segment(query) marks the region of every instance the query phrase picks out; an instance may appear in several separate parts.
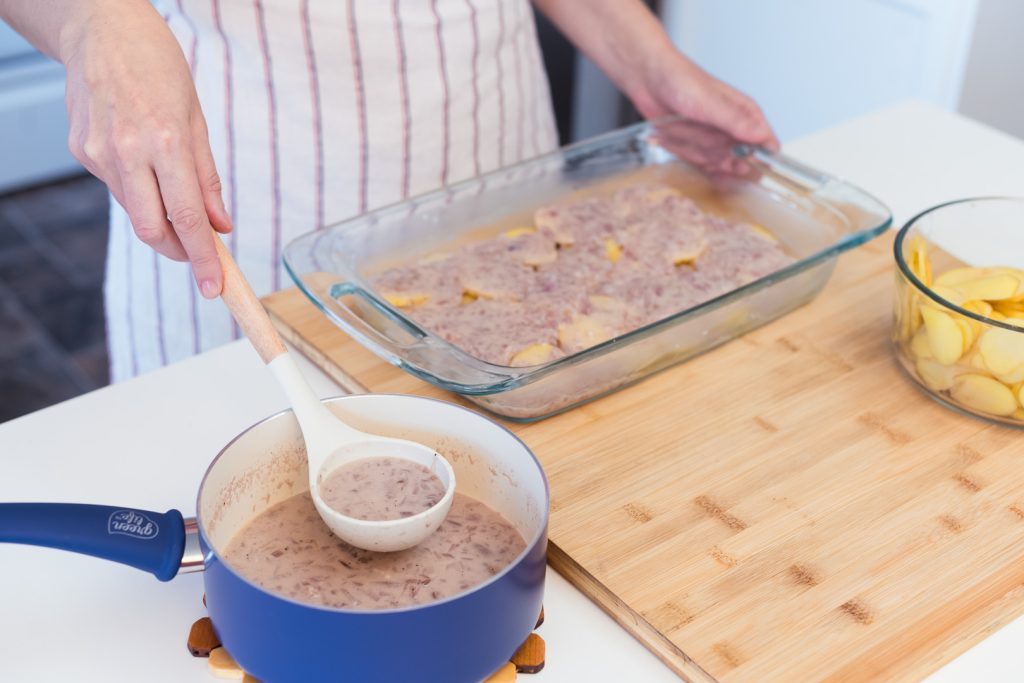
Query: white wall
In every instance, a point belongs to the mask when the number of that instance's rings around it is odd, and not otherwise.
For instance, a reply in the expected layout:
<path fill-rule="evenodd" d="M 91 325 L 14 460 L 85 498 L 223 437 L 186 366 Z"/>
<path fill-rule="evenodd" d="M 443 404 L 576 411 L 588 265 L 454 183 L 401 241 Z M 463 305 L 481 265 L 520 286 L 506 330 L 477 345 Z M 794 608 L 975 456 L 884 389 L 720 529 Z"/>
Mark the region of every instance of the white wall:
<path fill-rule="evenodd" d="M 1024 27 L 1024 3 L 1020 0 L 980 0 L 974 37 L 971 48 L 959 108 L 961 112 L 1024 139 Z"/>
<path fill-rule="evenodd" d="M 968 52 L 976 0 L 664 0 L 663 20 L 675 43 L 707 70 L 756 98 L 783 140 L 799 137 L 860 114 L 908 98 L 924 99 L 955 109 Z"/>

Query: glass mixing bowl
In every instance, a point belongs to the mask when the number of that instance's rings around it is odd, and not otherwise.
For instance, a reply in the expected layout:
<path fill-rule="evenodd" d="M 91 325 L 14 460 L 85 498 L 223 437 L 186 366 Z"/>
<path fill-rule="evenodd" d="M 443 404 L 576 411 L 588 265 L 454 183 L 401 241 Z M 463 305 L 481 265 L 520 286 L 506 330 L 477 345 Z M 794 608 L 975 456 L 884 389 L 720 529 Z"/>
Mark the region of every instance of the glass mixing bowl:
<path fill-rule="evenodd" d="M 933 207 L 915 216 L 900 231 L 895 239 L 896 285 L 894 339 L 898 360 L 911 377 L 934 398 L 953 408 L 1003 424 L 1024 427 L 1024 198 L 991 197 L 959 200 Z"/>

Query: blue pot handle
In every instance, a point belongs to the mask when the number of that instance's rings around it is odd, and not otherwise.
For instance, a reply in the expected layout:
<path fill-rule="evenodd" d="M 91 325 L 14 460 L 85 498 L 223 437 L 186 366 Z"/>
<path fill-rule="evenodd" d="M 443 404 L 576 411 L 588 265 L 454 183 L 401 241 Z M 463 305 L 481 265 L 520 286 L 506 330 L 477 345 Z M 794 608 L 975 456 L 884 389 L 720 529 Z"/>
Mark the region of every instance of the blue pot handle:
<path fill-rule="evenodd" d="M 162 581 L 169 581 L 179 572 L 185 548 L 185 523 L 180 512 L 174 509 L 161 513 L 124 508 L 82 504 L 0 503 L 0 542 L 34 545 L 67 550 L 125 564 L 151 573 Z"/>

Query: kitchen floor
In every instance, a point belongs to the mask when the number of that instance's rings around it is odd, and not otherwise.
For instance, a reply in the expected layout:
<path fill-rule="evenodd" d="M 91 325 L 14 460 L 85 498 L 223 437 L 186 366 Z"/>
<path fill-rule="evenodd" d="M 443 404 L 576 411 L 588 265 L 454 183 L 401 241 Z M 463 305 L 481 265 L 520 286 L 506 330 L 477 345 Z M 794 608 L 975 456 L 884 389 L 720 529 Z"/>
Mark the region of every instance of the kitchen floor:
<path fill-rule="evenodd" d="M 90 176 L 80 176 L 36 188 L 0 195 L 0 423 L 106 385 L 109 381 L 104 324 L 102 289 L 107 238 L 108 196 L 104 185 Z"/>

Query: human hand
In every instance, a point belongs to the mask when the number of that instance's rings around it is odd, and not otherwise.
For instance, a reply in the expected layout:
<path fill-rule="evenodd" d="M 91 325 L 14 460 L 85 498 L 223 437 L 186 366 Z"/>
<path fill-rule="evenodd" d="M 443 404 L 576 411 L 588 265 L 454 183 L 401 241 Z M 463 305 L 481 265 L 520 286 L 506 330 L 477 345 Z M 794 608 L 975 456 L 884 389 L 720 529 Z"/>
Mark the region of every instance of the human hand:
<path fill-rule="evenodd" d="M 739 142 L 778 151 L 779 143 L 760 108 L 752 99 L 708 74 L 669 44 L 652 54 L 627 92 L 637 108 L 645 118 L 654 119 L 672 115 L 681 115 L 694 122 L 720 130 Z"/>
<path fill-rule="evenodd" d="M 778 142 L 758 106 L 749 98 L 706 73 L 677 50 L 657 18 L 643 1 L 635 0 L 587 0 L 587 11 L 579 11 L 579 3 L 573 0 L 533 0 L 534 4 L 570 38 L 631 100 L 646 119 L 659 119 L 673 115 L 685 117 L 657 130 L 658 139 L 671 138 L 670 150 L 711 173 L 733 174 L 751 170 L 749 162 L 735 156 L 738 143 L 777 150 Z"/>
<path fill-rule="evenodd" d="M 61 36 L 60 55 L 67 71 L 66 102 L 70 120 L 69 147 L 75 158 L 104 183 L 127 212 L 138 238 L 168 258 L 191 261 L 197 284 L 204 297 L 213 298 L 221 293 L 223 277 L 211 229 L 227 234 L 232 228 L 224 205 L 206 126 L 187 64 L 179 46 L 160 15 L 144 0 L 114 0 L 84 3 L 88 7 Z"/>
<path fill-rule="evenodd" d="M 639 71 L 639 78 L 632 79 L 627 92 L 642 115 L 655 120 L 673 116 L 685 117 L 680 120 L 669 120 L 658 125 L 655 134 L 661 144 L 679 157 L 691 162 L 713 177 L 755 177 L 759 171 L 747 159 L 737 154 L 738 145 L 758 146 L 777 152 L 779 143 L 758 105 L 750 98 L 708 74 L 668 44 L 654 54 Z"/>

